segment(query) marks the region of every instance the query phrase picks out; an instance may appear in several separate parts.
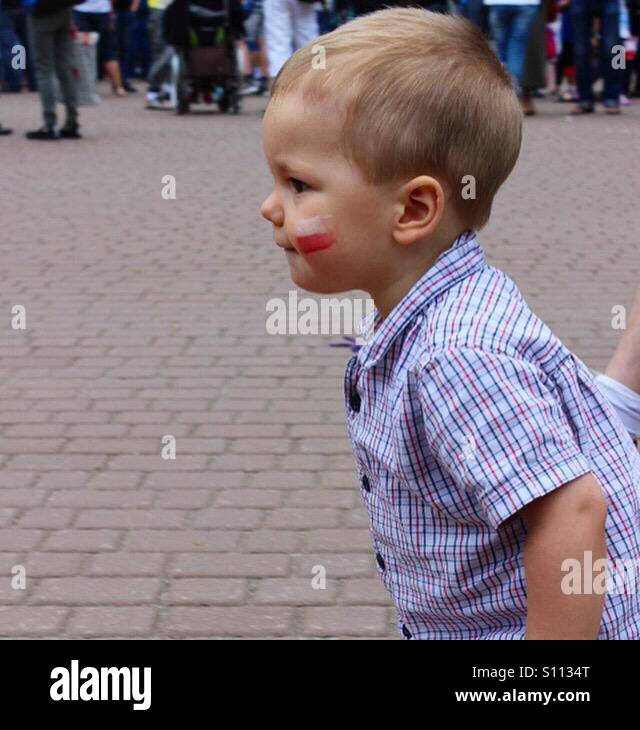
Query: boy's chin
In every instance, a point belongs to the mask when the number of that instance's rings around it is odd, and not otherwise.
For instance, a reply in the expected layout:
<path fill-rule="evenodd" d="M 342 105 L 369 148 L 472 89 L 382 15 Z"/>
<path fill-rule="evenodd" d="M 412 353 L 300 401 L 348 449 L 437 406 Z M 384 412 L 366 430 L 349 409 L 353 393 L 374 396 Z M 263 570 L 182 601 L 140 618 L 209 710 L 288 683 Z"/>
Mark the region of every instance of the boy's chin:
<path fill-rule="evenodd" d="M 348 285 L 341 286 L 341 282 L 335 280 L 335 278 L 330 278 L 326 276 L 319 276 L 308 270 L 304 271 L 297 270 L 295 267 L 291 267 L 290 272 L 291 278 L 294 284 L 300 288 L 311 293 L 328 295 L 342 293 L 351 289 Z"/>

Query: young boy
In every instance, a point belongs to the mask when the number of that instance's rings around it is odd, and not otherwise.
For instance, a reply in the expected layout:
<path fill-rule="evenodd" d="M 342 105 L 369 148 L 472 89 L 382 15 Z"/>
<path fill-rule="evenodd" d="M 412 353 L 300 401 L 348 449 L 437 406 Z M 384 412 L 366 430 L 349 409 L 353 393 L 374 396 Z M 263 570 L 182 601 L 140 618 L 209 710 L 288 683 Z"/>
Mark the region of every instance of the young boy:
<path fill-rule="evenodd" d="M 264 122 L 264 149 L 275 185 L 260 211 L 273 224 L 275 241 L 285 252 L 294 283 L 322 295 L 351 290 L 367 290 L 375 301 L 373 335 L 346 367 L 345 394 L 348 424 L 380 576 L 397 605 L 399 631 L 406 639 L 640 638 L 640 602 L 636 590 L 594 590 L 590 567 L 624 559 L 636 567 L 640 558 L 640 459 L 625 428 L 587 369 L 529 309 L 512 280 L 486 263 L 475 232 L 487 222 L 494 195 L 516 164 L 521 142 L 521 110 L 511 80 L 479 31 L 463 19 L 414 9 L 387 9 L 350 22 L 296 52 L 276 78 Z M 567 561 L 578 561 L 585 581 L 567 588 Z"/>

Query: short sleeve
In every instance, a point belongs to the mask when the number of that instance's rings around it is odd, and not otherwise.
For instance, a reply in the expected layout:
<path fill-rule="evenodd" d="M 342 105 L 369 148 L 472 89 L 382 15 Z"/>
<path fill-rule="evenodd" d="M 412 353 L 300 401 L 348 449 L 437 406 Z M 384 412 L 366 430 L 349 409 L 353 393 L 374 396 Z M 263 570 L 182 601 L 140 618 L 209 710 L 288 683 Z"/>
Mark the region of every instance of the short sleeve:
<path fill-rule="evenodd" d="M 436 458 L 458 487 L 473 494 L 489 524 L 496 529 L 530 502 L 589 472 L 589 463 L 574 440 L 573 431 L 552 388 L 545 383 L 545 377 L 533 363 L 506 355 L 468 348 L 436 351 L 421 368 L 419 374 L 419 390 L 427 441 Z"/>

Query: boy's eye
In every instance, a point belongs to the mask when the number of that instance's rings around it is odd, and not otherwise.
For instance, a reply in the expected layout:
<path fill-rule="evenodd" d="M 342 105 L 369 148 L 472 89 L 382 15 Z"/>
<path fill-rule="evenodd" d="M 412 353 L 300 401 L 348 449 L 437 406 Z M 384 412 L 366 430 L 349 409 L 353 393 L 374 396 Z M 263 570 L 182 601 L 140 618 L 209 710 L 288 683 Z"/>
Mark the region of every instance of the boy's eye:
<path fill-rule="evenodd" d="M 302 193 L 310 187 L 307 184 L 298 179 L 294 178 L 289 178 L 289 182 L 294 189 L 296 193 Z"/>

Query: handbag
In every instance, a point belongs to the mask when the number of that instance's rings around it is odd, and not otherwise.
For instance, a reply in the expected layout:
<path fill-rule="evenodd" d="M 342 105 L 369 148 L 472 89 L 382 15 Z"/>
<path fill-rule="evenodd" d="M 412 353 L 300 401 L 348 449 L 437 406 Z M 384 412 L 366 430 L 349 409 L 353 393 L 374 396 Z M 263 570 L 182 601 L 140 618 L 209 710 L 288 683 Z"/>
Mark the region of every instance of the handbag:
<path fill-rule="evenodd" d="M 78 106 L 97 106 L 100 102 L 100 97 L 96 92 L 97 72 L 97 50 L 100 34 L 96 32 L 83 32 L 73 31 L 73 39 L 72 72 L 76 83 L 77 99 Z M 58 97 L 61 101 L 60 89 L 58 85 Z"/>

